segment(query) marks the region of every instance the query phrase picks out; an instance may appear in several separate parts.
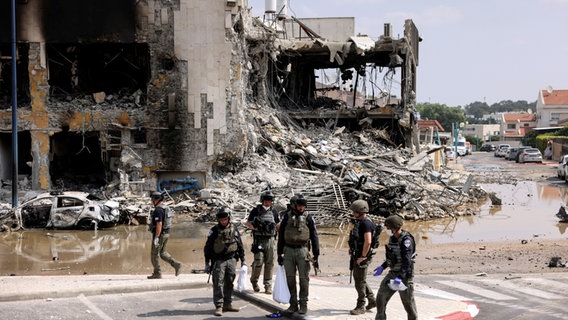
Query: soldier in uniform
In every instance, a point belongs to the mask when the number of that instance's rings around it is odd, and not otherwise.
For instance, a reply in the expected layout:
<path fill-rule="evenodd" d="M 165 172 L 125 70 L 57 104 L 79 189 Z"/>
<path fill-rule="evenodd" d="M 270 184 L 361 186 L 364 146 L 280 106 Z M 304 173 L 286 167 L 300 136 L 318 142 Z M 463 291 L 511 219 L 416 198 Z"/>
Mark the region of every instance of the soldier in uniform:
<path fill-rule="evenodd" d="M 277 248 L 278 260 L 279 265 L 283 265 L 286 273 L 287 282 L 290 292 L 290 307 L 284 312 L 291 313 L 306 314 L 308 310 L 307 306 L 309 291 L 310 253 L 310 243 L 313 256 L 313 264 L 314 268 L 319 269 L 318 257 L 320 253 L 319 248 L 319 241 L 314 219 L 305 209 L 307 204 L 307 199 L 301 195 L 297 195 L 292 201 L 291 206 L 291 210 L 282 216 L 282 220 L 279 227 L 279 232 Z M 296 269 L 299 276 L 299 285 L 300 289 L 298 297 L 296 282 Z"/>
<path fill-rule="evenodd" d="M 216 215 L 219 224 L 212 227 L 209 232 L 204 249 L 205 263 L 205 270 L 212 275 L 213 287 L 213 301 L 216 309 L 214 314 L 221 317 L 223 312 L 237 312 L 241 309 L 232 306 L 233 283 L 236 276 L 236 264 L 237 260 L 241 259 L 241 268 L 245 265 L 245 256 L 240 234 L 237 228 L 230 221 L 230 212 L 228 208 L 220 208 Z"/>
<path fill-rule="evenodd" d="M 263 284 L 266 294 L 272 294 L 272 286 L 271 282 L 274 263 L 274 241 L 276 234 L 276 225 L 280 222 L 278 212 L 272 208 L 274 197 L 270 191 L 266 191 L 261 194 L 260 198 L 261 204 L 252 209 L 247 219 L 246 226 L 252 230 L 253 236 L 252 252 L 254 255 L 254 260 L 252 264 L 251 283 L 255 292 L 260 292 L 258 281 L 264 264 Z"/>
<path fill-rule="evenodd" d="M 376 303 L 373 291 L 369 286 L 366 280 L 367 274 L 367 269 L 371 262 L 373 253 L 372 242 L 373 233 L 377 227 L 366 215 L 369 211 L 368 203 L 364 200 L 356 200 L 351 204 L 350 208 L 352 212 L 354 220 L 353 228 L 350 234 L 349 241 L 350 265 L 352 270 L 355 288 L 358 294 L 357 303 L 356 307 L 349 314 L 356 315 L 362 314 L 376 306 Z M 368 300 L 368 304 L 365 306 L 366 300 Z"/>
<path fill-rule="evenodd" d="M 407 313 L 407 320 L 415 320 L 418 318 L 414 294 L 413 275 L 415 252 L 415 243 L 414 238 L 409 232 L 402 230 L 403 220 L 399 215 L 391 215 L 385 220 L 384 224 L 390 237 L 389 242 L 386 246 L 386 261 L 380 266 L 375 269 L 374 275 L 380 275 L 386 267 L 390 267 L 389 273 L 385 276 L 380 285 L 376 298 L 377 308 L 376 320 L 386 320 L 386 307 L 388 302 L 395 292 L 398 291 L 403 305 Z"/>
<path fill-rule="evenodd" d="M 181 265 L 181 263 L 175 260 L 167 251 L 167 244 L 169 239 L 172 221 L 173 213 L 169 207 L 163 203 L 163 193 L 155 191 L 151 193 L 151 199 L 152 203 L 155 207 L 151 215 L 149 227 L 149 230 L 152 234 L 151 262 L 153 266 L 153 274 L 147 277 L 149 279 L 161 279 L 160 258 L 170 264 L 175 269 L 175 276 L 179 276 Z"/>

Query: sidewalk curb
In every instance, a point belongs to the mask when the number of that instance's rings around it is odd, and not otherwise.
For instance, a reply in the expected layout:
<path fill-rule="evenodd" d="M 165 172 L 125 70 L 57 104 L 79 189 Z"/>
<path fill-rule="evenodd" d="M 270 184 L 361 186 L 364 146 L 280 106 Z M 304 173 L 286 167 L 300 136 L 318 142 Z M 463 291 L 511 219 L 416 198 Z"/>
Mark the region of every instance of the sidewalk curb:
<path fill-rule="evenodd" d="M 470 320 L 474 319 L 474 317 L 478 315 L 479 311 L 479 307 L 477 305 L 467 301 L 462 301 L 467 304 L 466 310 L 462 311 L 459 311 L 452 313 L 439 317 L 430 320 Z"/>

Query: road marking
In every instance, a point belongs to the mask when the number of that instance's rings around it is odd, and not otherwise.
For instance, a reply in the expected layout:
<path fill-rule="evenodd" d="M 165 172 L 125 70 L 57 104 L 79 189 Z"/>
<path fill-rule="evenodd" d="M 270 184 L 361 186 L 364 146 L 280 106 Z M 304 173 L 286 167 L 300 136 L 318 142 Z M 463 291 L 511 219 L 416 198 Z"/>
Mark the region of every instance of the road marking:
<path fill-rule="evenodd" d="M 416 292 L 418 292 L 429 295 L 445 299 L 457 301 L 465 301 L 472 300 L 472 299 L 445 291 L 437 289 L 432 288 L 428 288 L 426 289 L 416 290 Z"/>
<path fill-rule="evenodd" d="M 512 290 L 523 293 L 529 295 L 534 296 L 545 299 L 552 299 L 556 300 L 561 299 L 565 299 L 565 296 L 561 296 L 556 294 L 533 288 L 523 286 L 519 283 L 509 282 L 506 280 L 482 279 L 479 280 L 483 282 L 492 285 L 498 286 L 507 290 Z"/>
<path fill-rule="evenodd" d="M 547 289 L 547 290 L 556 292 L 562 294 L 568 292 L 568 285 L 558 281 L 546 279 L 538 278 L 524 278 L 520 279 L 520 280 L 529 284 L 530 284 L 534 283 L 540 286 L 541 285 Z"/>
<path fill-rule="evenodd" d="M 517 298 L 515 297 L 499 293 L 495 291 L 489 290 L 476 286 L 461 282 L 457 281 L 453 281 L 449 280 L 447 281 L 436 281 L 439 283 L 452 287 L 462 290 L 470 292 L 476 295 L 482 296 L 490 299 L 497 300 L 517 300 Z"/>
<path fill-rule="evenodd" d="M 107 315 L 101 310 L 97 307 L 84 296 L 84 294 L 80 294 L 78 297 L 80 301 L 84 304 L 91 310 L 96 314 L 102 319 L 107 320 L 114 320 L 109 316 Z"/>

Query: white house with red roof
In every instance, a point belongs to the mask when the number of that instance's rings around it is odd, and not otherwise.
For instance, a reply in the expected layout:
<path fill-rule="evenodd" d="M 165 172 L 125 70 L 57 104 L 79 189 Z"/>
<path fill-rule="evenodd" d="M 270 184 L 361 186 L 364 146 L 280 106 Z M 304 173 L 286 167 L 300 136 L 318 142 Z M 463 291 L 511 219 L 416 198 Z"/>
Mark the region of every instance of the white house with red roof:
<path fill-rule="evenodd" d="M 540 90 L 538 98 L 536 103 L 537 125 L 538 128 L 554 127 L 559 125 L 563 120 L 568 119 L 568 90 L 554 90 L 551 89 L 547 90 Z"/>
<path fill-rule="evenodd" d="M 500 124 L 500 130 L 503 141 L 520 141 L 530 131 L 537 127 L 537 115 L 530 113 L 502 113 L 502 120 Z"/>

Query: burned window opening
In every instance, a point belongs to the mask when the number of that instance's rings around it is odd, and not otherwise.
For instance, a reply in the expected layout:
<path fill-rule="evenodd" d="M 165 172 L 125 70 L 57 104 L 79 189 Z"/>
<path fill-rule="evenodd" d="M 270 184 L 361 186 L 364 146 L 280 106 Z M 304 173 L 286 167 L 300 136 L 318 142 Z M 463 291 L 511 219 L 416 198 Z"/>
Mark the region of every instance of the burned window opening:
<path fill-rule="evenodd" d="M 49 72 L 50 97 L 66 99 L 76 96 L 101 92 L 105 92 L 107 96 L 115 94 L 121 96 L 129 96 L 139 91 L 143 93 L 140 103 L 144 103 L 147 86 L 150 76 L 150 56 L 148 44 L 133 44 L 99 43 L 97 44 L 51 44 L 47 45 L 48 68 Z"/>
<path fill-rule="evenodd" d="M 132 142 L 135 144 L 146 144 L 147 142 L 147 133 L 146 129 L 140 128 L 141 129 L 131 131 Z"/>
<path fill-rule="evenodd" d="M 84 134 L 71 132 L 63 132 L 52 135 L 50 143 L 50 173 L 53 184 L 60 189 L 69 189 L 73 186 L 76 186 L 77 190 L 83 190 L 87 187 L 93 187 L 97 188 L 106 184 L 105 177 L 105 167 L 102 160 L 100 140 L 98 132 L 85 132 Z"/>
<path fill-rule="evenodd" d="M 31 152 L 31 135 L 29 131 L 18 132 L 18 174 L 29 176 L 32 172 L 31 164 L 33 160 Z M 8 133 L 0 133 L 0 177 L 4 180 L 12 180 L 12 134 Z"/>
<path fill-rule="evenodd" d="M 8 109 L 12 107 L 12 59 L 11 44 L 0 43 L 0 109 Z M 30 102 L 29 83 L 28 62 L 29 44 L 25 43 L 19 43 L 17 46 L 17 53 L 16 79 L 18 107 L 25 106 L 29 106 Z"/>

